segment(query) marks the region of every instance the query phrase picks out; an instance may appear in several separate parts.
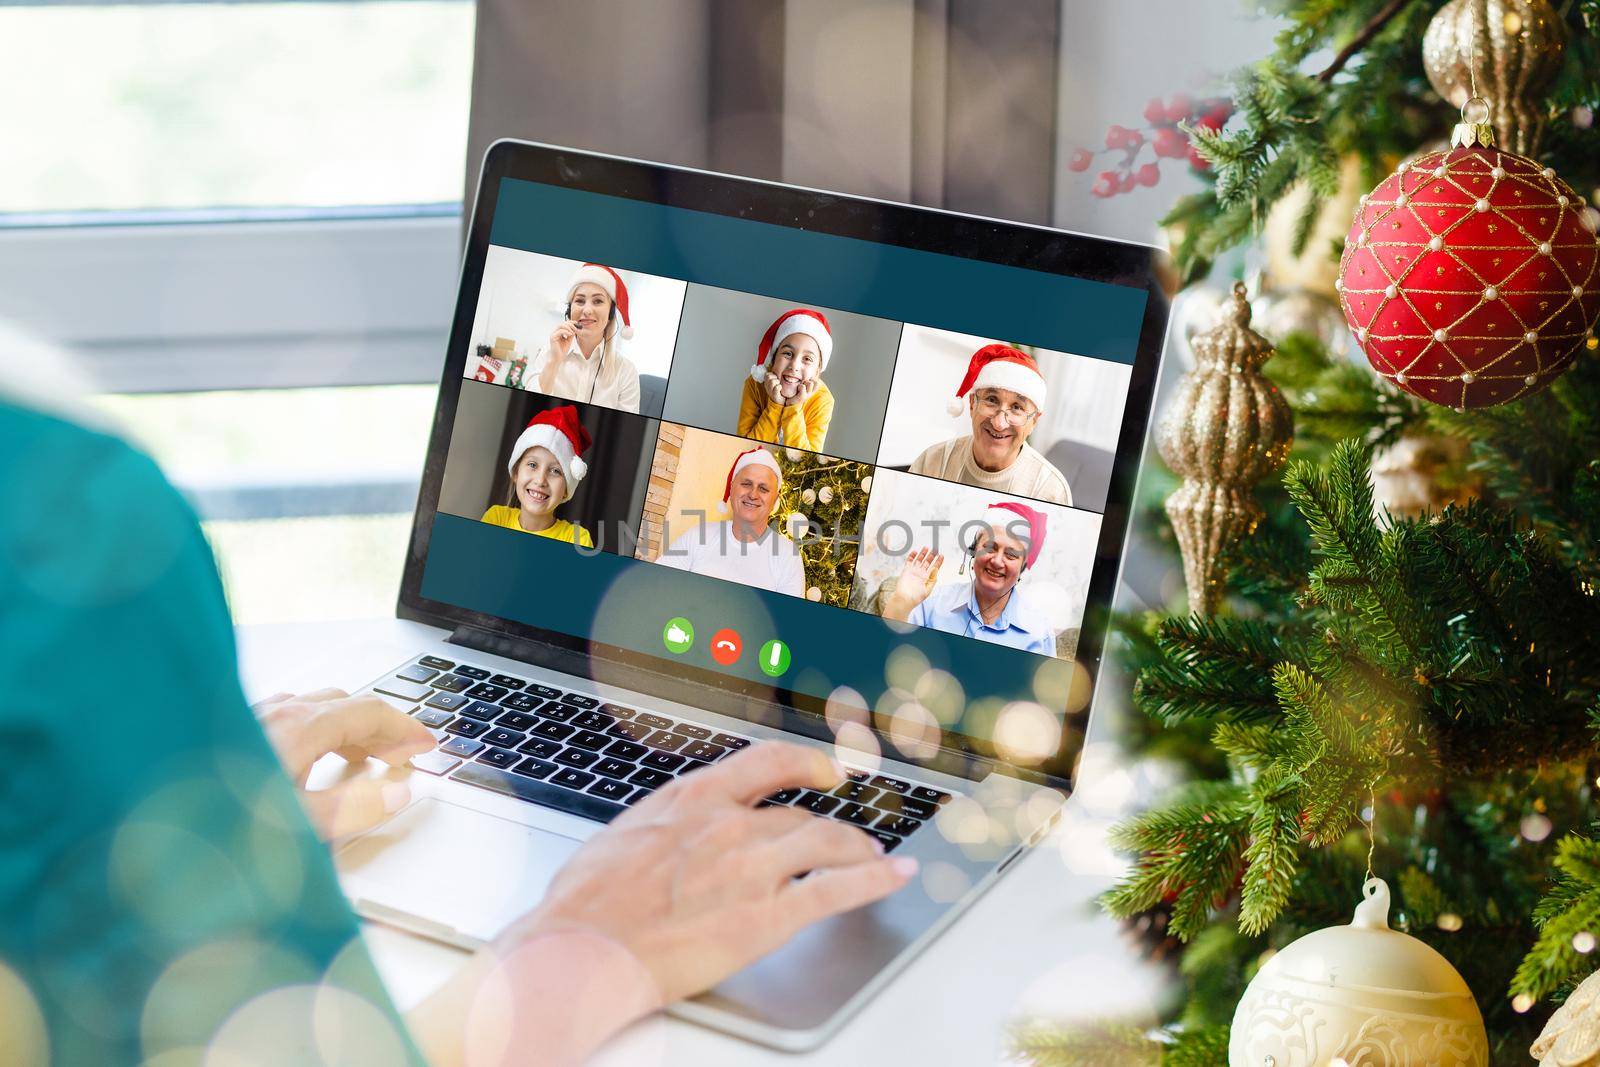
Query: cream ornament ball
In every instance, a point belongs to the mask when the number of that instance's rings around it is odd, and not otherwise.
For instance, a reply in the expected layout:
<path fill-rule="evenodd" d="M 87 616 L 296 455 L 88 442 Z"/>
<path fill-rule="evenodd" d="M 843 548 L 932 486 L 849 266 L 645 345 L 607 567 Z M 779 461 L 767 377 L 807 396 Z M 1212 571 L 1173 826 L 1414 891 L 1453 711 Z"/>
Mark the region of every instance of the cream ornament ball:
<path fill-rule="evenodd" d="M 1386 882 L 1372 877 L 1363 885 L 1364 896 L 1348 926 L 1332 927 L 1307 934 L 1273 955 L 1247 987 L 1234 1016 L 1229 1042 L 1230 1067 L 1488 1067 L 1488 1041 L 1482 1018 L 1467 984 L 1445 958 L 1428 945 L 1388 926 L 1390 895 Z"/>
<path fill-rule="evenodd" d="M 1584 980 L 1555 1012 L 1529 1051 L 1541 1067 L 1595 1067 L 1600 1064 L 1600 971 Z"/>

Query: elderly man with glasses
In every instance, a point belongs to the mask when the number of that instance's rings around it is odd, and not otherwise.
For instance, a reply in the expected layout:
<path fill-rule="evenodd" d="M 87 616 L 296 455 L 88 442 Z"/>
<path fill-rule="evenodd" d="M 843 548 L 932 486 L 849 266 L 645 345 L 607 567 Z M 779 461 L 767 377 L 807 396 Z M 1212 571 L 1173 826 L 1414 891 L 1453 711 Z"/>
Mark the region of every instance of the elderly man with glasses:
<path fill-rule="evenodd" d="M 975 352 L 949 411 L 959 415 L 964 402 L 972 423 L 972 432 L 928 447 L 911 465 L 910 472 L 981 487 L 992 491 L 1069 505 L 1073 502 L 1066 478 L 1026 441 L 1041 418 L 1046 386 L 1032 355 L 1002 344 L 989 344 Z"/>

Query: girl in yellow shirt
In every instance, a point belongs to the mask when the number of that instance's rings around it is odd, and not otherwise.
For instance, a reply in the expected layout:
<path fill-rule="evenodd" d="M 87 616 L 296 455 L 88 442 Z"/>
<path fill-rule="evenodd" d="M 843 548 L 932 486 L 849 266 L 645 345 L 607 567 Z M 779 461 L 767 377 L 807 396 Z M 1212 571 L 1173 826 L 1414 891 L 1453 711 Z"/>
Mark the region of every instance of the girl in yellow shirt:
<path fill-rule="evenodd" d="M 831 328 L 821 311 L 796 307 L 785 312 L 767 329 L 758 346 L 758 356 L 742 392 L 737 433 L 749 439 L 821 452 L 834 409 L 834 398 L 821 376 L 828 364 L 832 347 Z"/>
<path fill-rule="evenodd" d="M 555 516 L 555 509 L 569 500 L 588 468 L 581 455 L 592 444 L 590 434 L 579 422 L 575 406 L 565 405 L 535 415 L 513 445 L 507 467 L 511 482 L 507 505 L 491 505 L 481 517 L 483 522 L 589 548 L 595 547 L 590 533 L 580 525 Z"/>

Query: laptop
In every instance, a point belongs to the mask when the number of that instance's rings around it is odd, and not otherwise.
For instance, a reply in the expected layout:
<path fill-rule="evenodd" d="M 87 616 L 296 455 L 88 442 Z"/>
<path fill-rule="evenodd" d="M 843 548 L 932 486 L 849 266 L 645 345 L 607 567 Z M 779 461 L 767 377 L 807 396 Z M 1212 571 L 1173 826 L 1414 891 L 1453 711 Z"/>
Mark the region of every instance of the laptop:
<path fill-rule="evenodd" d="M 585 839 L 657 789 L 764 739 L 823 748 L 848 768 L 849 780 L 830 794 L 790 789 L 764 799 L 849 823 L 920 863 L 920 875 L 893 897 L 825 922 L 671 1013 L 765 1045 L 797 1051 L 819 1045 L 1049 830 L 1070 792 L 1100 665 L 1167 318 L 1155 249 L 1043 228 L 507 139 L 488 149 L 467 237 L 458 296 L 397 612 L 437 629 L 437 638 L 365 688 L 424 722 L 440 743 L 416 760 L 411 804 L 336 853 L 343 884 L 360 915 L 464 948 L 479 947 L 536 904 L 552 876 Z M 1110 456 L 1063 471 L 1045 455 Z"/>

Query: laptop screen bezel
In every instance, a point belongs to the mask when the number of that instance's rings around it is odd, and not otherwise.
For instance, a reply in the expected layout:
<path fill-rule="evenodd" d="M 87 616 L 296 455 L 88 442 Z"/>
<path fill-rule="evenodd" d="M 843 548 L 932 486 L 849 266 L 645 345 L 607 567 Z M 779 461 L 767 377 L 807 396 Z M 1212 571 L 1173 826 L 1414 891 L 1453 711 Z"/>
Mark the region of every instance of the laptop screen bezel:
<path fill-rule="evenodd" d="M 1166 260 L 1157 248 L 1057 230 L 509 139 L 496 142 L 486 152 L 463 255 L 456 303 L 397 606 L 398 616 L 450 629 L 463 626 L 534 646 L 605 661 L 610 683 L 635 671 L 641 686 L 668 675 L 717 696 L 752 699 L 786 708 L 783 726 L 814 737 L 827 735 L 819 721 L 825 702 L 821 697 L 743 679 L 424 598 L 421 585 L 453 427 L 500 186 L 507 178 L 552 184 L 590 192 L 1131 287 L 1145 291 L 1146 299 L 1075 658 L 1087 673 L 1090 694 L 1097 683 L 1110 622 L 1110 607 L 1124 548 L 1168 318 L 1168 299 L 1160 283 Z M 1013 767 L 958 734 L 945 737 L 951 749 L 1032 779 L 1069 785 L 1086 723 L 1081 717 L 1076 729 L 1064 728 L 1058 753 L 1037 766 Z M 940 768 L 962 773 L 970 762 L 943 760 Z M 878 731 L 887 753 L 895 754 L 891 740 Z"/>

